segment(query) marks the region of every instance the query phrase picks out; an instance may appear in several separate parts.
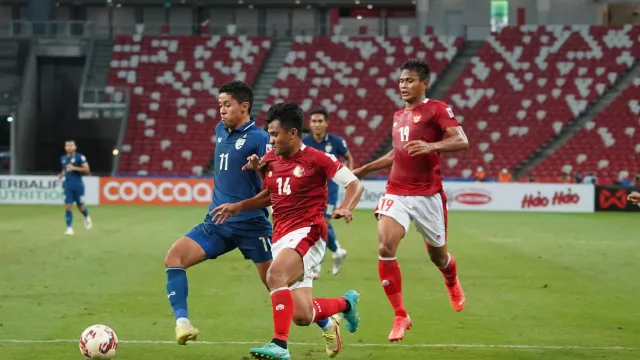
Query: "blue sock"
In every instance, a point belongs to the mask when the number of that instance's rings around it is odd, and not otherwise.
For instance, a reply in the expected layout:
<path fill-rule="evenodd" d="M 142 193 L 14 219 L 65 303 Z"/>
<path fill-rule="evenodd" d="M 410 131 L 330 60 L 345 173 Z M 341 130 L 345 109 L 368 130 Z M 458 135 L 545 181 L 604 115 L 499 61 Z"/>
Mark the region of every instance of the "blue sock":
<path fill-rule="evenodd" d="M 81 211 L 85 218 L 89 216 L 88 210 L 86 207 L 82 210 Z"/>
<path fill-rule="evenodd" d="M 338 248 L 337 245 L 337 240 L 335 232 L 331 223 L 329 223 L 328 226 L 328 233 L 327 246 L 332 252 L 336 252 Z"/>
<path fill-rule="evenodd" d="M 176 320 L 180 318 L 188 318 L 187 303 L 188 289 L 188 285 L 186 273 L 186 269 L 175 267 L 166 268 L 167 284 L 166 288 L 169 301 L 174 313 Z"/>
<path fill-rule="evenodd" d="M 321 329 L 325 328 L 329 323 L 329 319 L 328 318 L 326 319 L 320 320 L 316 322 Z"/>
<path fill-rule="evenodd" d="M 71 210 L 65 210 L 65 215 L 67 229 L 68 227 L 69 229 L 72 225 L 72 221 L 73 217 L 72 212 Z"/>

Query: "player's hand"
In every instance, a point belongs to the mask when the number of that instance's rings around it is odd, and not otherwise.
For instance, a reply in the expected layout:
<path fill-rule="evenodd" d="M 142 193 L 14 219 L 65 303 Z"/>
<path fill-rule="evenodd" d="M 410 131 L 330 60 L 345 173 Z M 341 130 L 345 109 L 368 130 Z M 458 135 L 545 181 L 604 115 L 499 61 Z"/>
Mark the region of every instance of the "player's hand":
<path fill-rule="evenodd" d="M 259 157 L 255 154 L 254 154 L 247 158 L 248 162 L 247 164 L 243 166 L 242 170 L 251 170 L 258 171 L 264 166 L 264 162 L 262 162 L 260 157 Z"/>
<path fill-rule="evenodd" d="M 345 222 L 350 223 L 353 219 L 353 214 L 347 209 L 336 209 L 333 213 L 333 218 L 337 219 L 344 218 Z"/>
<path fill-rule="evenodd" d="M 629 201 L 634 204 L 640 204 L 640 193 L 638 192 L 634 192 L 628 195 L 628 201 Z"/>
<path fill-rule="evenodd" d="M 360 167 L 360 168 L 355 169 L 351 172 L 359 179 L 363 179 L 362 178 L 367 175 L 366 174 L 363 168 L 364 167 Z"/>
<path fill-rule="evenodd" d="M 240 206 L 236 203 L 232 203 L 230 204 L 223 204 L 217 207 L 210 212 L 210 215 L 212 215 L 212 221 L 216 224 L 221 224 L 225 222 L 229 218 L 238 215 L 240 211 Z"/>
<path fill-rule="evenodd" d="M 411 156 L 421 155 L 425 155 L 431 153 L 435 151 L 435 146 L 431 143 L 426 142 L 421 140 L 414 140 L 407 143 L 404 147 L 408 150 L 408 154 Z"/>
<path fill-rule="evenodd" d="M 73 171 L 75 170 L 75 166 L 74 166 L 71 164 L 67 164 L 66 166 L 66 170 L 69 171 Z"/>

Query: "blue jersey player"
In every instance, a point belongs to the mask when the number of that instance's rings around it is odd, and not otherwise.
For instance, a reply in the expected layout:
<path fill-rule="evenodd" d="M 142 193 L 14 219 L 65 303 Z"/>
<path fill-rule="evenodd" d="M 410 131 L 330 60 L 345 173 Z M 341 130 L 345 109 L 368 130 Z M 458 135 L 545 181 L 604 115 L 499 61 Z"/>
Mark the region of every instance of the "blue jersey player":
<path fill-rule="evenodd" d="M 327 132 L 328 124 L 328 114 L 326 110 L 322 109 L 315 109 L 310 112 L 310 128 L 312 134 L 304 137 L 302 142 L 306 145 L 333 155 L 337 157 L 342 157 L 348 161 L 348 167 L 353 170 L 354 164 L 353 158 L 348 150 L 345 140 L 340 137 Z M 341 248 L 336 236 L 335 232 L 330 221 L 337 204 L 338 198 L 338 185 L 329 179 L 328 184 L 328 196 L 327 205 L 325 211 L 325 219 L 328 225 L 328 233 L 327 246 L 333 253 L 333 275 L 337 275 L 339 272 L 348 251 Z M 320 264 L 315 270 L 315 278 L 319 278 L 320 268 Z"/>
<path fill-rule="evenodd" d="M 72 225 L 73 215 L 72 211 L 74 202 L 85 218 L 84 225 L 89 230 L 92 226 L 92 222 L 84 203 L 84 184 L 82 178 L 83 175 L 88 175 L 90 172 L 89 166 L 85 156 L 77 152 L 77 147 L 74 140 L 67 140 L 65 143 L 65 152 L 67 153 L 60 158 L 62 172 L 58 174 L 58 178 L 64 179 L 63 187 L 65 198 L 65 208 L 66 228 L 65 235 L 73 235 L 74 231 Z"/>

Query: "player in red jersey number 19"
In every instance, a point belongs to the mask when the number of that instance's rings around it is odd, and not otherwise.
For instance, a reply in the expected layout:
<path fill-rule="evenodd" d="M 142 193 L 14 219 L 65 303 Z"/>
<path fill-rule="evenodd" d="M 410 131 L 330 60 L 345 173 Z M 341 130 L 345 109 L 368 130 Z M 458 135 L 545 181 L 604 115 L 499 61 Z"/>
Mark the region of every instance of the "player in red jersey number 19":
<path fill-rule="evenodd" d="M 395 312 L 395 317 L 389 337 L 390 342 L 403 339 L 405 331 L 411 328 L 413 322 L 404 307 L 402 292 L 402 278 L 396 255 L 397 246 L 408 231 L 412 220 L 417 229 L 424 239 L 431 260 L 443 274 L 451 305 L 457 311 L 464 309 L 465 297 L 457 276 L 456 263 L 453 256 L 447 251 L 446 239 L 447 233 L 447 218 L 446 197 L 443 188 L 439 153 L 464 150 L 468 148 L 468 142 L 465 134 L 450 108 L 442 102 L 424 98 L 429 83 L 430 69 L 425 60 L 413 59 L 402 64 L 399 88 L 405 107 L 394 114 L 392 131 L 393 150 L 381 158 L 355 170 L 355 175 L 361 178 L 373 171 L 391 167 L 391 172 L 385 191 L 377 206 L 379 249 L 379 275 L 385 292 Z"/>
<path fill-rule="evenodd" d="M 246 169 L 256 170 L 264 180 L 264 190 L 253 198 L 234 204 L 222 205 L 213 210 L 216 221 L 221 221 L 242 211 L 264 208 L 272 204 L 274 224 L 272 252 L 274 260 L 267 273 L 267 285 L 271 293 L 274 327 L 274 334 L 271 342 L 260 348 L 249 349 L 252 357 L 258 359 L 291 359 L 287 343 L 291 320 L 301 327 L 330 318 L 334 319 L 332 328 L 323 329 L 327 353 L 332 358 L 340 351 L 341 344 L 337 314 L 341 313 L 350 332 L 355 332 L 359 324 L 359 317 L 356 310 L 359 294 L 353 290 L 348 291 L 343 297 L 327 299 L 312 298 L 312 289 L 314 270 L 323 259 L 326 247 L 327 229 L 324 216 L 327 199 L 327 181 L 331 180 L 346 189 L 344 204 L 332 213 L 335 218 L 343 218 L 349 223 L 352 219 L 351 210 L 357 205 L 364 190 L 363 186 L 353 173 L 339 162 L 334 156 L 304 145 L 301 138 L 304 116 L 301 108 L 295 103 L 280 103 L 271 107 L 267 114 L 268 131 L 274 149 L 260 159 L 255 156 L 250 157 Z"/>

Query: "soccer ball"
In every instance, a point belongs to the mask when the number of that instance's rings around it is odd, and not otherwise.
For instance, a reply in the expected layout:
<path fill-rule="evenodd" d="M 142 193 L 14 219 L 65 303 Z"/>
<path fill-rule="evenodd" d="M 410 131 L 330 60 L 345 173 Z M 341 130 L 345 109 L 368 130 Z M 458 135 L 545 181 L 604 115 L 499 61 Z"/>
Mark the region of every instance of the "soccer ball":
<path fill-rule="evenodd" d="M 118 347 L 118 339 L 114 331 L 110 327 L 103 325 L 98 324 L 88 327 L 82 334 L 79 341 L 79 350 L 86 359 L 111 359 L 116 355 L 116 351 Z"/>

